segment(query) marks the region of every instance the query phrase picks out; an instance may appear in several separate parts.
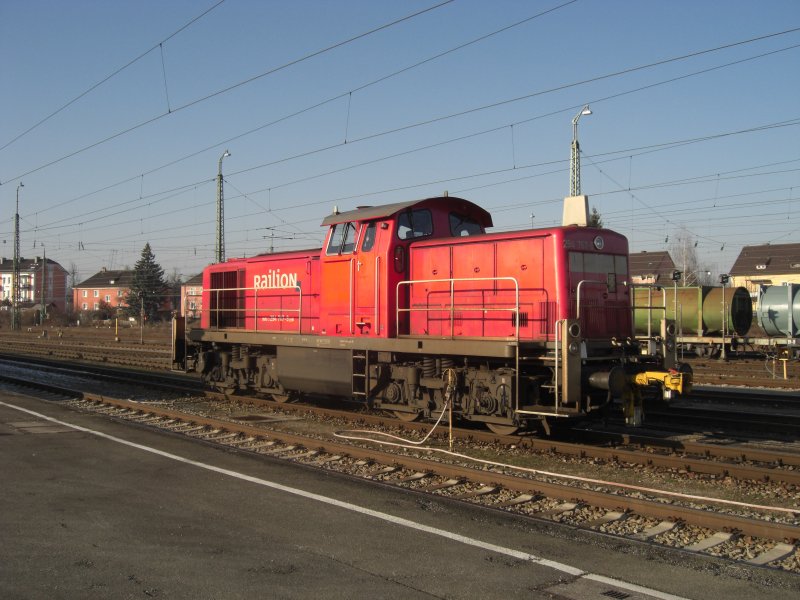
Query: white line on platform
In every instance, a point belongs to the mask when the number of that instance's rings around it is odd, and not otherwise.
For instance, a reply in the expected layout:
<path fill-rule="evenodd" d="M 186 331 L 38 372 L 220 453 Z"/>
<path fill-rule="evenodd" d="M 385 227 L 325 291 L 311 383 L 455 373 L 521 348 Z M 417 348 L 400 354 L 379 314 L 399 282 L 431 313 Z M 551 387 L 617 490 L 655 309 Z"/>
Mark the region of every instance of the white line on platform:
<path fill-rule="evenodd" d="M 326 504 L 411 529 L 431 534 L 467 545 L 553 569 L 575 577 L 582 578 L 657 598 L 661 600 L 688 600 L 685 598 L 623 581 L 588 572 L 573 566 L 539 557 L 529 553 L 493 544 L 367 508 L 318 494 L 193 460 L 77 425 L 59 420 L 19 406 L 0 401 L 0 405 L 16 410 L 117 443 L 210 471 Z"/>

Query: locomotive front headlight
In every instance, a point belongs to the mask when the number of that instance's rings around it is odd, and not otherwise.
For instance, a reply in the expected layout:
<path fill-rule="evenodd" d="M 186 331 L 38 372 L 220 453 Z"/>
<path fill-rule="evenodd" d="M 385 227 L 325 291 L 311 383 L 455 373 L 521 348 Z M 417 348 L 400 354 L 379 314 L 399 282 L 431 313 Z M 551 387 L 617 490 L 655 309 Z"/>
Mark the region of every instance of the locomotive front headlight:
<path fill-rule="evenodd" d="M 575 337 L 580 337 L 581 333 L 581 329 L 580 324 L 576 322 L 571 324 L 570 325 L 568 329 L 570 336 Z"/>
<path fill-rule="evenodd" d="M 671 336 L 674 336 L 676 332 L 676 328 L 674 323 L 669 323 L 666 327 L 666 333 Z"/>

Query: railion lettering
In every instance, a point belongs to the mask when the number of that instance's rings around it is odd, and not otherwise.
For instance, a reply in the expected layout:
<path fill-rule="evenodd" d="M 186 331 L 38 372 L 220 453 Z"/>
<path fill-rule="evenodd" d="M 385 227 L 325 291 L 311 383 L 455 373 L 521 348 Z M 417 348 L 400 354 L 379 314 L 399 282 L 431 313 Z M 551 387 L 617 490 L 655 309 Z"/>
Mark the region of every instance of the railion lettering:
<path fill-rule="evenodd" d="M 297 273 L 281 273 L 279 269 L 274 270 L 270 269 L 266 274 L 254 276 L 253 285 L 254 289 L 277 289 L 296 288 L 298 285 L 298 277 Z"/>

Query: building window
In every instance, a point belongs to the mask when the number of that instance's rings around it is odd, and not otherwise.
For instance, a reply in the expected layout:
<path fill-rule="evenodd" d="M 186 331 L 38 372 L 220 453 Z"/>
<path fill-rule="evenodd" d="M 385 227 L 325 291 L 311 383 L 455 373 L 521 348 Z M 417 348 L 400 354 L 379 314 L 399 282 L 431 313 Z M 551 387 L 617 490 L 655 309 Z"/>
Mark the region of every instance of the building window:
<path fill-rule="evenodd" d="M 100 297 L 99 296 L 99 290 L 94 290 L 93 292 L 93 296 L 96 298 Z"/>
<path fill-rule="evenodd" d="M 84 310 L 84 311 L 88 309 L 88 307 L 87 303 L 83 303 L 82 306 L 82 310 Z"/>
<path fill-rule="evenodd" d="M 86 298 L 87 296 L 88 298 L 88 291 L 86 290 L 82 290 L 82 297 Z"/>
<path fill-rule="evenodd" d="M 105 298 L 105 302 L 110 303 L 111 300 L 111 296 L 110 295 L 106 295 Z"/>
<path fill-rule="evenodd" d="M 94 310 L 98 310 L 99 309 L 99 305 L 98 303 L 94 303 Z"/>

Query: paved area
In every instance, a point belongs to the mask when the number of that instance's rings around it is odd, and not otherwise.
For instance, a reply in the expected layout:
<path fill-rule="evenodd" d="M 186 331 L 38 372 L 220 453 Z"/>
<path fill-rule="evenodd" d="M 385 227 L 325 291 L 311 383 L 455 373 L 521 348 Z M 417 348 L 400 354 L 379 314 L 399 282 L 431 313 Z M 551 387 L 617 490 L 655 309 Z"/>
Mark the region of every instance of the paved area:
<path fill-rule="evenodd" d="M 800 589 L 800 577 L 744 569 L 716 561 L 666 553 L 661 549 L 547 524 L 539 524 L 314 471 L 278 461 L 218 449 L 193 441 L 74 412 L 59 404 L 0 393 L 0 598 L 469 598 L 636 599 L 681 597 L 703 599 L 794 598 Z"/>

